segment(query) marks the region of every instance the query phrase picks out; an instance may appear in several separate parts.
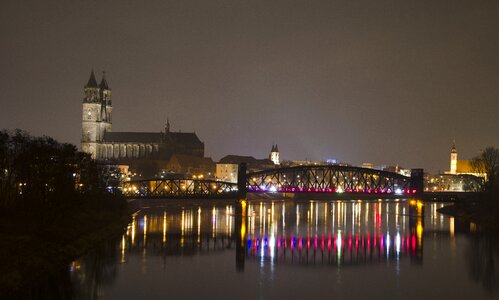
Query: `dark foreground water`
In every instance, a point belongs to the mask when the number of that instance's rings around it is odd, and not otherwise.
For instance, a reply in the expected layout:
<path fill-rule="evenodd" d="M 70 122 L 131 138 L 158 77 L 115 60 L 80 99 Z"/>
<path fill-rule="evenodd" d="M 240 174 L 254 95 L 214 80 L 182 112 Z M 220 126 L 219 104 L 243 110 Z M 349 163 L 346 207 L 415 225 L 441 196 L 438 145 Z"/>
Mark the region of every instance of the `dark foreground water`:
<path fill-rule="evenodd" d="M 110 241 L 69 265 L 69 290 L 72 298 L 93 299 L 320 299 L 326 298 L 345 299 L 499 299 L 498 286 L 499 255 L 494 249 L 490 237 L 475 233 L 474 224 L 459 224 L 435 211 L 444 204 L 436 203 L 423 204 L 415 201 L 311 201 L 293 202 L 269 201 L 183 202 L 169 202 L 163 206 L 145 207 L 134 215 L 133 221 L 119 237 Z"/>

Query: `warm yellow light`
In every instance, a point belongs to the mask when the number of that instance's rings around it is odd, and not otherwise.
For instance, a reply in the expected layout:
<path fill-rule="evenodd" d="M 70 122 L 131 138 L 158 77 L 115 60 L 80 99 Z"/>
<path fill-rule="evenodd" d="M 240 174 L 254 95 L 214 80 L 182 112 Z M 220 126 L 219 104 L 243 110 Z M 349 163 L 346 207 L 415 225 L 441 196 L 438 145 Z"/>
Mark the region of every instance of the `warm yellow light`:
<path fill-rule="evenodd" d="M 418 222 L 416 230 L 417 230 L 417 236 L 419 239 L 422 235 L 423 231 L 423 227 L 421 223 L 422 222 Z"/>
<path fill-rule="evenodd" d="M 423 203 L 421 201 L 417 201 L 417 205 L 418 209 L 421 209 L 423 207 Z"/>

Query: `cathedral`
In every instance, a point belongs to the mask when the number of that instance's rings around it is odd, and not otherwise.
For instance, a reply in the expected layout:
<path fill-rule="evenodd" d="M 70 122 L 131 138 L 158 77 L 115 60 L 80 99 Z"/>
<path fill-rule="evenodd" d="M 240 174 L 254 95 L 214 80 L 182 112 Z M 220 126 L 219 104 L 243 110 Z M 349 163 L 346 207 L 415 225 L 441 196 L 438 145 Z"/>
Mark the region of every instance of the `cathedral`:
<path fill-rule="evenodd" d="M 88 81 L 84 88 L 82 123 L 81 150 L 92 155 L 92 158 L 102 160 L 114 160 L 120 162 L 127 162 L 139 160 L 160 160 L 165 161 L 169 160 L 172 155 L 179 154 L 200 157 L 204 157 L 204 143 L 200 141 L 195 133 L 171 132 L 168 119 L 163 132 L 112 132 L 112 111 L 111 90 L 109 87 L 104 74 L 99 85 L 92 70 Z"/>

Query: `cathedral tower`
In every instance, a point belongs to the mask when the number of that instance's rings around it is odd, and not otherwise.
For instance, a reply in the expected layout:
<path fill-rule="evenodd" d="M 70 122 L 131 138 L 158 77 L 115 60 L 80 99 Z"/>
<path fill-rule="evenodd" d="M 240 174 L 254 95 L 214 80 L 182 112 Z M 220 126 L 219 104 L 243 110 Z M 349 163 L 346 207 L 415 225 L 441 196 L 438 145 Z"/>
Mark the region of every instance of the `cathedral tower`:
<path fill-rule="evenodd" d="M 111 91 L 108 86 L 104 75 L 100 85 L 98 85 L 95 76 L 94 71 L 92 70 L 88 81 L 84 88 L 84 93 L 82 115 L 82 127 L 81 150 L 92 155 L 92 158 L 99 158 L 99 145 L 106 131 L 111 131 L 111 117 L 112 112 L 111 99 Z"/>
<path fill-rule="evenodd" d="M 458 155 L 457 150 L 454 142 L 452 149 L 451 148 L 450 163 L 450 174 L 456 174 L 457 172 L 457 157 Z"/>
<path fill-rule="evenodd" d="M 101 107 L 101 121 L 100 136 L 100 140 L 102 140 L 104 136 L 105 132 L 111 132 L 112 128 L 112 109 L 111 94 L 111 90 L 108 85 L 105 77 L 105 73 L 103 73 L 103 77 L 99 86 L 99 95 Z"/>

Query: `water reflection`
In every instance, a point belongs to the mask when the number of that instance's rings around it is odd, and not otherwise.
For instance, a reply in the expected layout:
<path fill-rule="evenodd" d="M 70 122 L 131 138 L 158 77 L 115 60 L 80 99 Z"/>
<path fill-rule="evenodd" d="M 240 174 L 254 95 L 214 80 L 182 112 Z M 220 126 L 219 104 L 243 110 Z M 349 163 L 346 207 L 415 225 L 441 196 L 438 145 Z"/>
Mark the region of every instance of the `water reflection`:
<path fill-rule="evenodd" d="M 121 237 L 120 242 L 120 262 L 126 263 L 128 254 L 139 254 L 145 257 L 149 255 L 192 255 L 218 249 L 230 249 L 237 245 L 238 269 L 244 266 L 243 258 L 257 258 L 264 262 L 317 263 L 346 264 L 365 263 L 369 261 L 396 260 L 410 256 L 415 262 L 422 261 L 424 206 L 420 201 L 403 201 L 391 202 L 381 201 L 371 202 L 351 201 L 298 203 L 294 202 L 249 202 L 242 200 L 231 204 L 207 206 L 165 207 L 143 210 L 133 216 L 133 220 Z M 443 219 L 438 225 L 430 224 L 430 231 L 450 225 L 443 224 Z"/>
<path fill-rule="evenodd" d="M 116 243 L 113 239 L 112 241 L 108 241 L 96 249 L 70 265 L 70 274 L 72 285 L 72 290 L 73 298 L 84 299 L 96 299 L 101 298 L 100 292 L 103 286 L 107 286 L 113 284 L 117 276 L 117 265 L 116 263 L 118 255 L 115 247 Z"/>
<path fill-rule="evenodd" d="M 241 201 L 202 203 L 177 203 L 144 209 L 134 214 L 133 220 L 116 240 L 112 240 L 72 264 L 70 270 L 73 298 L 95 299 L 104 297 L 106 291 L 117 285 L 123 288 L 145 276 L 161 276 L 155 266 L 160 260 L 164 274 L 172 262 L 181 261 L 184 269 L 187 257 L 207 257 L 205 264 L 192 266 L 192 272 L 211 274 L 221 272 L 235 272 L 251 276 L 256 268 L 262 270 L 259 280 L 279 279 L 279 268 L 288 268 L 324 266 L 342 271 L 364 272 L 369 266 L 394 266 L 395 275 L 399 277 L 402 270 L 407 274 L 413 269 L 420 270 L 422 276 L 433 277 L 430 268 L 439 247 L 449 247 L 439 259 L 444 264 L 462 263 L 474 282 L 479 282 L 483 289 L 492 294 L 497 289 L 498 281 L 496 274 L 498 259 L 490 238 L 479 235 L 469 235 L 465 243 L 458 239 L 460 233 L 470 231 L 469 225 L 456 222 L 453 218 L 442 217 L 436 210 L 445 204 L 439 203 L 424 204 L 417 200 L 341 201 L 310 201 L 306 202 L 278 201 Z M 233 259 L 213 263 L 220 253 L 225 253 Z M 137 263 L 140 268 L 133 273 L 129 272 Z M 160 286 L 152 284 L 148 288 L 162 290 Z M 223 283 L 227 288 L 238 281 Z M 456 255 L 465 252 L 465 261 Z M 451 279 L 439 278 L 439 283 Z M 465 246 L 464 250 L 457 248 L 460 244 Z M 354 266 L 366 266 L 360 270 Z M 118 279 L 126 273 L 126 278 Z"/>
<path fill-rule="evenodd" d="M 313 202 L 307 203 L 267 203 L 249 204 L 247 213 L 248 231 L 246 242 L 247 257 L 259 259 L 263 263 L 294 263 L 305 264 L 316 263 L 340 265 L 361 264 L 391 260 L 398 260 L 405 257 L 411 257 L 414 262 L 422 262 L 424 215 L 423 204 L 417 201 L 405 202 L 363 202 L 359 201 L 341 202 Z"/>

